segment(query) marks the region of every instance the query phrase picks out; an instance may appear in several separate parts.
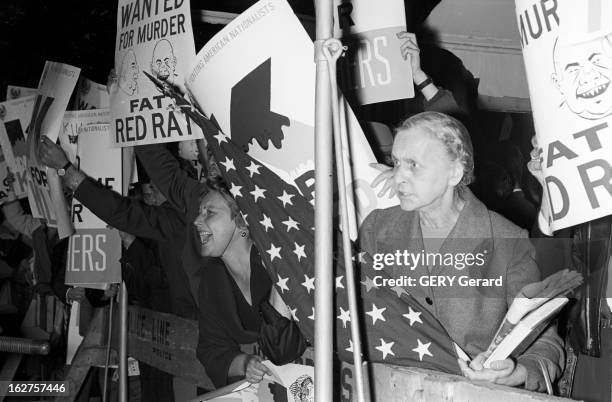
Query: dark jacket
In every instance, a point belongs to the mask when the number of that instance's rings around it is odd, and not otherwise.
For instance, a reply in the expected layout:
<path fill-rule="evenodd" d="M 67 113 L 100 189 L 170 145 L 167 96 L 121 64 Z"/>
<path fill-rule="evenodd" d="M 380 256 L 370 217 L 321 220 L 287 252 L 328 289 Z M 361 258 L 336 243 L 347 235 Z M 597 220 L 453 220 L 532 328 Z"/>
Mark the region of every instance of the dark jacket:
<path fill-rule="evenodd" d="M 104 187 L 96 181 L 90 178 L 86 178 L 75 191 L 75 197 L 101 219 L 113 227 L 136 236 L 157 241 L 160 263 L 167 278 L 170 296 L 171 311 L 175 314 L 184 318 L 197 319 L 197 307 L 194 294 L 197 294 L 197 277 L 186 272 L 181 262 L 180 252 L 185 242 L 186 220 L 184 214 L 167 203 L 157 206 L 148 206 L 143 202 L 124 197 Z"/>

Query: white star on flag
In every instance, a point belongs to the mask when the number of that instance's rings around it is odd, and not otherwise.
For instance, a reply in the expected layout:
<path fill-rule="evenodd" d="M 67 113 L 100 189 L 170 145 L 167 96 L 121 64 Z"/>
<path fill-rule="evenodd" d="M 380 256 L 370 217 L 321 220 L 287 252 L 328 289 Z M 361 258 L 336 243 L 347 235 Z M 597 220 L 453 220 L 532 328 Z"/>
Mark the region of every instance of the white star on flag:
<path fill-rule="evenodd" d="M 245 214 L 241 211 L 240 213 L 243 220 L 246 225 L 248 226 L 248 222 L 247 217 L 248 219 L 248 214 Z"/>
<path fill-rule="evenodd" d="M 382 314 L 386 309 L 387 308 L 384 308 L 378 309 L 375 304 L 372 304 L 372 310 L 368 312 L 366 312 L 366 314 L 371 316 L 373 321 L 374 326 L 377 320 L 386 321 L 386 320 Z"/>
<path fill-rule="evenodd" d="M 342 280 L 344 276 L 337 276 L 336 279 L 336 285 L 335 285 L 337 289 L 340 288 L 344 289 L 344 285 L 342 284 Z"/>
<path fill-rule="evenodd" d="M 293 205 L 291 201 L 291 198 L 295 195 L 288 194 L 284 189 L 283 192 L 282 196 L 276 197 L 283 202 L 283 207 L 286 207 L 286 204 Z"/>
<path fill-rule="evenodd" d="M 240 191 L 242 187 L 243 186 L 238 186 L 233 183 L 230 189 L 230 192 L 234 198 L 236 198 L 242 196 L 241 192 Z"/>
<path fill-rule="evenodd" d="M 305 279 L 305 281 L 301 283 L 307 290 L 308 294 L 310 294 L 311 290 L 315 290 L 315 287 L 314 282 L 315 278 L 313 277 L 311 278 L 306 275 L 304 275 Z"/>
<path fill-rule="evenodd" d="M 261 166 L 252 161 L 251 160 L 251 164 L 247 167 L 246 168 L 250 173 L 250 177 L 252 178 L 254 174 L 259 174 L 259 168 L 261 168 Z"/>
<path fill-rule="evenodd" d="M 381 344 L 380 346 L 376 346 L 376 349 L 382 352 L 383 358 L 385 360 L 388 354 L 395 356 L 394 351 L 393 353 L 392 348 L 395 342 L 391 342 L 387 343 L 381 338 L 380 337 Z"/>
<path fill-rule="evenodd" d="M 257 202 L 258 198 L 265 198 L 264 193 L 267 190 L 258 187 L 256 184 L 255 187 L 254 191 L 250 192 L 250 194 L 252 194 L 254 198 L 254 201 Z"/>
<path fill-rule="evenodd" d="M 312 314 L 306 318 L 313 320 L 311 321 L 315 321 L 315 309 L 316 308 L 312 307 Z"/>
<path fill-rule="evenodd" d="M 419 354 L 419 360 L 422 361 L 424 355 L 428 355 L 432 357 L 434 356 L 429 352 L 428 348 L 431 344 L 431 342 L 429 342 L 425 344 L 422 343 L 420 339 L 417 339 L 418 343 L 418 346 L 411 350 Z"/>
<path fill-rule="evenodd" d="M 280 253 L 281 247 L 275 247 L 273 243 L 271 243 L 271 247 L 270 249 L 266 251 L 270 256 L 270 260 L 271 262 L 275 259 L 273 258 L 279 258 L 280 260 Z"/>
<path fill-rule="evenodd" d="M 297 308 L 289 308 L 291 314 L 294 321 L 298 322 L 300 321 L 297 316 Z"/>
<path fill-rule="evenodd" d="M 336 317 L 341 320 L 343 324 L 343 328 L 346 328 L 347 322 L 351 321 L 350 316 L 350 310 L 345 310 L 341 307 L 339 307 L 340 311 L 340 315 Z"/>
<path fill-rule="evenodd" d="M 298 222 L 294 221 L 289 215 L 288 220 L 281 222 L 287 226 L 287 232 L 289 232 L 292 228 L 296 230 L 299 230 L 298 225 L 299 225 Z"/>
<path fill-rule="evenodd" d="M 412 327 L 415 322 L 423 323 L 420 317 L 421 313 L 414 310 L 410 307 L 409 308 L 409 312 L 410 313 L 401 315 L 410 321 L 410 326 Z"/>
<path fill-rule="evenodd" d="M 287 285 L 288 278 L 283 278 L 279 275 L 277 273 L 278 278 L 278 282 L 276 284 L 280 289 L 282 294 L 285 290 L 289 291 L 289 289 Z"/>
<path fill-rule="evenodd" d="M 304 251 L 305 246 L 303 245 L 298 245 L 298 243 L 296 242 L 294 242 L 295 248 L 293 251 L 294 255 L 295 253 L 297 257 L 299 262 L 301 261 L 301 258 L 305 258 L 307 257 Z"/>
<path fill-rule="evenodd" d="M 228 142 L 227 136 L 220 131 L 213 137 L 218 141 L 219 146 L 220 145 L 224 142 Z"/>
<path fill-rule="evenodd" d="M 268 229 L 274 229 L 272 222 L 270 218 L 264 214 L 263 215 L 263 220 L 261 221 L 260 222 L 265 229 L 265 230 L 267 234 Z"/>
<path fill-rule="evenodd" d="M 366 263 L 365 256 L 368 253 L 364 252 L 359 252 L 358 255 L 358 262 L 364 264 L 362 263 Z"/>
<path fill-rule="evenodd" d="M 366 286 L 366 292 L 369 292 L 372 288 L 377 289 L 378 289 L 378 287 L 369 276 L 366 276 L 366 280 L 364 281 L 359 282 L 365 286 Z"/>
<path fill-rule="evenodd" d="M 353 347 L 353 345 L 352 340 L 349 340 L 349 347 L 345 349 L 347 351 L 351 353 L 353 353 L 354 352 Z"/>
<path fill-rule="evenodd" d="M 397 294 L 397 296 L 401 298 L 402 294 L 409 294 L 403 287 L 399 286 L 396 286 L 391 289 Z"/>
<path fill-rule="evenodd" d="M 235 169 L 235 165 L 234 167 L 233 159 L 226 157 L 225 161 L 221 162 L 221 163 L 225 168 L 226 172 L 228 172 L 233 169 L 234 171 Z"/>

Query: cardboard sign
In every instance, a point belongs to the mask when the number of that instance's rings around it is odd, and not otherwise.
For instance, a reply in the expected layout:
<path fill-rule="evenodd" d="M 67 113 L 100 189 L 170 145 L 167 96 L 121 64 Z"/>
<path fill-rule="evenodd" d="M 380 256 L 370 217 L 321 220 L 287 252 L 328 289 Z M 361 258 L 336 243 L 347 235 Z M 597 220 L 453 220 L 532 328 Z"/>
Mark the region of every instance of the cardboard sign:
<path fill-rule="evenodd" d="M 99 218 L 75 199 L 72 204 L 72 219 L 76 232 L 70 237 L 65 284 L 87 286 L 94 284 L 117 283 L 121 281 L 121 273 L 119 260 L 121 253 L 121 243 L 117 230 L 108 228 L 106 223 Z M 108 110 L 99 109 L 67 113 L 64 122 L 65 132 L 74 130 L 77 134 L 77 156 L 75 160 L 81 170 L 89 176 L 99 181 L 110 189 L 121 192 L 121 150 L 111 147 L 112 141 L 110 131 L 110 115 Z"/>
<path fill-rule="evenodd" d="M 13 184 L 13 190 L 17 198 L 23 198 L 27 196 L 27 163 L 26 159 L 27 151 L 26 141 L 27 135 L 27 130 L 31 117 L 36 97 L 34 95 L 0 103 L 0 141 L 3 156 L 0 165 L 0 203 L 5 202 L 8 191 L 5 181 L 8 167 L 13 174 L 16 181 Z"/>
<path fill-rule="evenodd" d="M 43 135 L 53 141 L 57 141 L 63 117 L 71 95 L 78 78 L 81 69 L 69 65 L 47 61 L 44 68 L 38 87 L 38 94 L 35 101 L 27 139 L 29 179 L 29 190 L 28 197 L 33 217 L 46 219 L 48 226 L 57 226 L 60 239 L 68 236 L 72 230 L 67 212 L 67 208 L 63 193 L 62 185 L 54 169 L 48 169 L 38 161 L 38 146 Z"/>
<path fill-rule="evenodd" d="M 7 92 L 6 99 L 7 101 L 16 99 L 29 96 L 38 94 L 38 90 L 35 88 L 23 87 L 19 86 L 9 85 L 7 87 Z"/>
<path fill-rule="evenodd" d="M 181 113 L 174 110 L 172 102 L 161 93 L 144 73 L 148 73 L 162 81 L 182 87 L 186 71 L 194 57 L 195 51 L 191 21 L 190 2 L 186 0 L 147 2 L 136 0 L 120 0 L 117 15 L 117 31 L 115 53 L 115 70 L 118 80 L 111 86 L 111 97 L 112 135 L 115 146 L 122 147 L 202 138 L 201 130 Z"/>
<path fill-rule="evenodd" d="M 107 109 L 110 107 L 110 99 L 105 85 L 99 84 L 86 78 L 86 77 L 81 76 L 78 81 L 73 101 L 71 106 L 71 110 Z"/>
<path fill-rule="evenodd" d="M 568 0 L 550 1 L 516 0 L 517 21 L 521 38 L 538 143 L 543 150 L 544 193 L 540 221 L 541 230 L 546 233 L 596 219 L 612 213 L 612 30 L 609 22 L 604 22 L 602 11 L 604 6 L 601 1 L 575 2 Z"/>
<path fill-rule="evenodd" d="M 347 91 L 352 91 L 360 104 L 367 104 L 414 97 L 414 89 L 410 57 L 404 60 L 399 47 L 404 40 L 398 38 L 398 33 L 406 30 L 404 0 L 388 0 L 383 3 L 364 0 L 334 0 L 334 37 L 340 39 L 348 48 L 345 56 L 339 59 L 338 65 L 341 70 L 342 87 Z"/>
<path fill-rule="evenodd" d="M 315 65 L 313 61 L 313 44 L 285 0 L 261 0 L 233 20 L 202 48 L 186 81 L 187 88 L 204 113 L 219 124 L 223 132 L 248 151 L 249 155 L 264 163 L 287 182 L 292 184 L 306 197 L 314 203 L 314 133 Z M 363 220 L 371 210 L 397 204 L 396 200 L 378 199 L 375 191 L 369 185 L 379 172 L 367 165 L 376 160 L 354 115 L 344 101 L 342 122 L 347 126 L 350 152 L 344 149 L 345 165 L 350 165 L 354 179 L 349 179 L 347 185 L 355 190 L 359 222 Z M 355 237 L 357 228 L 351 228 L 351 234 Z"/>

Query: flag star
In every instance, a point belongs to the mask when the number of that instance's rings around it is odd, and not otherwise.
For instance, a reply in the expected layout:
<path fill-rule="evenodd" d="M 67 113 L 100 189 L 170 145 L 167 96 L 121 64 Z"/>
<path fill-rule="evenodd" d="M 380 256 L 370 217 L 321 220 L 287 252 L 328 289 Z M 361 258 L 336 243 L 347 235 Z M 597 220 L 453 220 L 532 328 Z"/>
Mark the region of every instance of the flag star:
<path fill-rule="evenodd" d="M 296 242 L 294 242 L 295 248 L 293 251 L 293 253 L 297 255 L 298 261 L 300 262 L 302 257 L 305 258 L 307 257 L 304 251 L 305 246 L 303 245 L 298 245 L 298 243 Z"/>
<path fill-rule="evenodd" d="M 291 201 L 291 198 L 295 195 L 289 194 L 284 190 L 282 196 L 276 197 L 283 202 L 283 207 L 287 206 L 286 205 L 286 204 L 293 205 Z"/>
<path fill-rule="evenodd" d="M 297 308 L 289 308 L 291 314 L 294 321 L 298 322 L 300 321 L 297 316 Z"/>
<path fill-rule="evenodd" d="M 383 356 L 383 360 L 386 359 L 387 355 L 391 355 L 395 356 L 394 351 L 393 353 L 392 348 L 395 342 L 391 342 L 387 343 L 381 338 L 379 338 L 381 342 L 381 346 L 376 346 L 375 348 L 381 352 Z"/>
<path fill-rule="evenodd" d="M 423 323 L 420 317 L 421 313 L 414 310 L 410 307 L 409 308 L 409 313 L 407 314 L 403 314 L 402 316 L 410 321 L 410 326 L 412 327 L 415 322 Z"/>
<path fill-rule="evenodd" d="M 248 226 L 248 220 L 247 222 L 248 214 L 245 214 L 241 211 L 240 213 L 243 220 L 246 225 Z"/>
<path fill-rule="evenodd" d="M 280 260 L 280 253 L 281 247 L 275 247 L 273 243 L 271 243 L 271 247 L 270 249 L 266 251 L 270 256 L 270 260 L 271 262 L 275 259 L 273 258 L 279 258 Z"/>
<path fill-rule="evenodd" d="M 281 222 L 287 226 L 287 232 L 289 232 L 292 228 L 296 230 L 300 230 L 299 229 L 298 227 L 299 223 L 295 221 L 294 221 L 289 215 L 288 220 Z"/>
<path fill-rule="evenodd" d="M 243 186 L 237 186 L 236 184 L 232 183 L 232 185 L 230 189 L 230 192 L 234 198 L 236 198 L 242 196 L 241 192 L 240 191 L 242 187 Z"/>
<path fill-rule="evenodd" d="M 259 174 L 259 168 L 261 168 L 261 165 L 256 164 L 254 161 L 251 161 L 251 164 L 247 167 L 246 168 L 250 173 L 250 177 L 252 178 L 254 174 Z"/>
<path fill-rule="evenodd" d="M 358 255 L 358 259 L 359 263 L 366 263 L 365 255 L 368 253 L 364 252 L 359 252 Z"/>
<path fill-rule="evenodd" d="M 365 286 L 366 286 L 366 292 L 369 292 L 372 288 L 377 289 L 378 289 L 378 287 L 369 276 L 366 276 L 366 280 L 364 281 L 359 282 Z"/>
<path fill-rule="evenodd" d="M 250 192 L 250 194 L 252 194 L 254 198 L 254 201 L 257 202 L 258 198 L 265 198 L 264 193 L 267 190 L 258 187 L 256 184 L 255 187 L 254 191 Z"/>
<path fill-rule="evenodd" d="M 315 321 L 315 309 L 316 308 L 312 307 L 312 313 L 311 315 L 306 318 L 308 318 L 314 321 Z"/>
<path fill-rule="evenodd" d="M 226 172 L 228 172 L 233 169 L 234 171 L 235 169 L 235 165 L 234 167 L 233 159 L 228 159 L 230 158 L 226 157 L 225 161 L 221 162 L 221 163 L 225 168 Z"/>
<path fill-rule="evenodd" d="M 268 229 L 274 229 L 272 222 L 270 218 L 264 214 L 263 215 L 263 220 L 259 222 L 264 226 L 266 232 L 267 234 Z"/>
<path fill-rule="evenodd" d="M 337 277 L 336 278 L 336 289 L 340 288 L 344 289 L 344 285 L 342 284 L 342 280 L 344 276 L 339 276 Z"/>
<path fill-rule="evenodd" d="M 397 296 L 401 298 L 402 294 L 409 294 L 403 287 L 399 286 L 396 286 L 391 289 L 397 294 Z"/>
<path fill-rule="evenodd" d="M 220 131 L 215 135 L 214 134 L 214 138 L 217 139 L 219 145 L 224 142 L 228 142 L 227 136 Z"/>
<path fill-rule="evenodd" d="M 352 340 L 349 340 L 349 347 L 345 349 L 347 351 L 351 353 L 355 352 L 354 351 L 353 347 L 353 343 Z"/>
<path fill-rule="evenodd" d="M 373 321 L 373 325 L 375 325 L 376 321 L 379 320 L 386 321 L 386 320 L 382 314 L 386 309 L 387 308 L 384 308 L 378 309 L 375 304 L 372 304 L 372 310 L 365 313 L 371 316 Z"/>
<path fill-rule="evenodd" d="M 277 273 L 278 278 L 278 282 L 276 284 L 280 289 L 283 294 L 285 290 L 289 291 L 289 289 L 287 285 L 287 282 L 289 278 L 283 278 L 279 275 Z"/>
<path fill-rule="evenodd" d="M 429 350 L 429 346 L 431 345 L 431 341 L 425 344 L 422 343 L 420 339 L 417 339 L 418 343 L 418 346 L 411 350 L 419 354 L 419 360 L 422 361 L 424 355 L 428 355 L 432 357 L 434 357 L 433 356 Z"/>
<path fill-rule="evenodd" d="M 311 290 L 315 291 L 315 287 L 314 282 L 315 278 L 313 277 L 311 278 L 306 275 L 304 275 L 305 279 L 305 281 L 301 283 L 307 290 L 308 294 L 310 294 Z"/>
<path fill-rule="evenodd" d="M 340 315 L 336 317 L 341 320 L 343 324 L 343 328 L 346 328 L 347 322 L 351 321 L 350 316 L 350 311 L 348 310 L 344 310 L 341 306 L 340 309 Z"/>

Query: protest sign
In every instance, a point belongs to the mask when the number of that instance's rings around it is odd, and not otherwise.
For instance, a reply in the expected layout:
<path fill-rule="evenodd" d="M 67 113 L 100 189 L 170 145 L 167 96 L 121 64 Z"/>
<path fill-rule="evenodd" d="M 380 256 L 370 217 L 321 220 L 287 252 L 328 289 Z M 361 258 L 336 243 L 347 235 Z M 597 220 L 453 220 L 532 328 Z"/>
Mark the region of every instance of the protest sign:
<path fill-rule="evenodd" d="M 398 38 L 398 33 L 406 30 L 404 0 L 389 0 L 384 3 L 361 0 L 334 0 L 334 37 L 340 39 L 348 48 L 344 57 L 340 58 L 338 62 L 343 89 L 347 95 L 352 91 L 360 105 L 414 97 L 414 91 L 410 55 L 405 61 L 401 55 L 400 46 L 405 39 Z"/>
<path fill-rule="evenodd" d="M 109 95 L 107 91 L 106 85 L 99 84 L 82 76 L 78 79 L 77 87 L 70 109 L 71 110 L 105 109 L 109 108 L 110 102 Z"/>
<path fill-rule="evenodd" d="M 538 144 L 543 150 L 544 191 L 540 222 L 541 229 L 546 233 L 592 220 L 612 213 L 612 82 L 612 29 L 609 19 L 602 18 L 602 7 L 611 7 L 599 1 L 575 2 L 568 0 L 550 1 L 516 0 L 517 21 L 526 68 Z"/>
<path fill-rule="evenodd" d="M 107 228 L 107 224 L 76 200 L 72 202 L 72 221 L 76 231 L 70 238 L 65 280 L 65 284 L 84 286 L 90 286 L 95 284 L 114 283 L 121 282 L 120 262 L 121 243 L 117 230 Z M 108 110 L 96 109 L 97 110 L 80 111 L 67 113 L 64 125 L 70 127 L 75 127 L 77 133 L 77 162 L 81 170 L 108 188 L 117 191 L 121 191 L 121 149 L 112 148 L 112 140 L 110 132 L 110 115 Z"/>
<path fill-rule="evenodd" d="M 31 88 L 11 85 L 7 85 L 7 92 L 6 99 L 7 101 L 24 97 L 38 94 L 38 90 L 35 88 Z"/>
<path fill-rule="evenodd" d="M 171 100 L 163 95 L 144 74 L 145 71 L 163 82 L 183 87 L 185 74 L 195 55 L 195 51 L 191 21 L 190 2 L 186 0 L 143 2 L 136 0 L 121 0 L 118 7 L 115 58 L 115 71 L 118 78 L 111 88 L 111 99 L 112 133 L 115 146 L 121 147 L 202 138 L 201 130 L 181 113 L 175 110 Z"/>
<path fill-rule="evenodd" d="M 0 164 L 0 203 L 5 202 L 8 189 L 5 181 L 8 167 L 14 176 L 13 190 L 16 198 L 23 198 L 27 196 L 27 178 L 26 159 L 27 149 L 26 144 L 27 128 L 30 121 L 36 97 L 34 96 L 30 96 L 0 103 L 0 141 L 0 145 L 2 149 L 3 160 Z"/>
<path fill-rule="evenodd" d="M 187 88 L 203 112 L 218 123 L 223 132 L 248 151 L 249 155 L 263 163 L 314 203 L 314 128 L 315 68 L 313 61 L 313 44 L 287 2 L 282 0 L 259 1 L 232 21 L 202 48 L 186 81 Z M 348 128 L 351 153 L 351 165 L 354 179 L 348 182 L 357 193 L 358 215 L 359 221 L 363 220 L 371 210 L 396 204 L 397 200 L 379 199 L 369 184 L 379 172 L 368 166 L 375 158 L 351 109 L 344 103 L 346 115 L 341 118 Z M 217 161 L 222 169 L 224 161 Z"/>
<path fill-rule="evenodd" d="M 46 219 L 48 226 L 57 226 L 60 238 L 64 238 L 72 232 L 62 186 L 55 170 L 47 168 L 38 161 L 38 146 L 43 135 L 53 141 L 57 141 L 63 117 L 71 95 L 80 73 L 80 69 L 69 65 L 47 61 L 40 80 L 29 129 L 27 140 L 28 186 L 28 200 L 34 217 Z"/>

